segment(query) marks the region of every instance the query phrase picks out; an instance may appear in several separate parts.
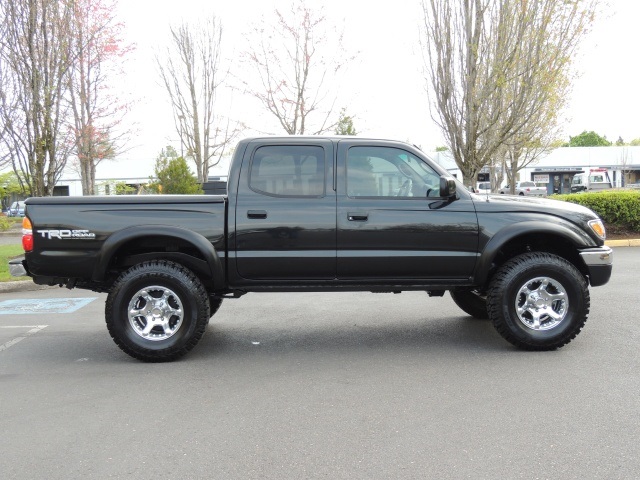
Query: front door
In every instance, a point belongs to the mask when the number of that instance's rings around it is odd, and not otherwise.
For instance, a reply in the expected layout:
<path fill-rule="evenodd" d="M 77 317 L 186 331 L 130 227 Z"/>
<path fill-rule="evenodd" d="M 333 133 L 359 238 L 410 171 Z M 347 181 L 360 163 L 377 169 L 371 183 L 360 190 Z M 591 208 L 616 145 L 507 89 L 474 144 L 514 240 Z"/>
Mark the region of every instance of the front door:
<path fill-rule="evenodd" d="M 249 145 L 243 164 L 242 181 L 237 190 L 235 251 L 238 274 L 245 279 L 319 280 L 336 279 L 336 196 L 333 187 L 333 145 L 331 141 L 321 140 L 305 143 L 295 140 L 291 144 Z"/>
<path fill-rule="evenodd" d="M 456 200 L 439 198 L 440 174 L 413 151 L 379 145 L 364 146 L 341 140 L 338 149 L 339 171 L 347 171 L 338 183 L 338 279 L 343 280 L 387 283 L 392 280 L 412 281 L 466 279 L 472 275 L 477 255 L 478 239 L 478 223 L 473 203 L 467 192 L 461 192 Z"/>

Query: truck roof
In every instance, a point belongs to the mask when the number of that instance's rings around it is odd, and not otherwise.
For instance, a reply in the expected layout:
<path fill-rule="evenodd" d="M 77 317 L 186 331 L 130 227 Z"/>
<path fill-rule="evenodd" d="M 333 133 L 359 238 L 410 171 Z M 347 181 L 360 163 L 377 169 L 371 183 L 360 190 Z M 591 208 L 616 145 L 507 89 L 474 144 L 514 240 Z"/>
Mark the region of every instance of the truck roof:
<path fill-rule="evenodd" d="M 385 142 L 406 145 L 411 145 L 416 148 L 420 148 L 416 146 L 400 140 L 379 138 L 354 136 L 336 135 L 265 135 L 263 136 L 255 136 L 245 138 L 239 142 L 246 143 L 256 141 L 269 141 L 280 142 L 284 141 L 301 142 L 308 141 L 329 140 L 336 143 L 343 140 L 347 140 L 366 143 L 375 142 Z"/>

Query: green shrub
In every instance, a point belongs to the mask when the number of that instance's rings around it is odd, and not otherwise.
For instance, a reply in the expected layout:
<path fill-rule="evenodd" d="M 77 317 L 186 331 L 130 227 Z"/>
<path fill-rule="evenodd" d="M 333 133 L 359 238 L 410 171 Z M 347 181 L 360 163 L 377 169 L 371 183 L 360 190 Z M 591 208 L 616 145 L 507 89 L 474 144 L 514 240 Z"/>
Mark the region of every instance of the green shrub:
<path fill-rule="evenodd" d="M 607 224 L 635 231 L 640 231 L 640 192 L 628 190 L 609 190 L 604 192 L 571 194 L 565 195 L 556 195 L 552 198 L 578 204 L 588 207 L 596 213 Z"/>
<path fill-rule="evenodd" d="M 9 229 L 12 225 L 12 223 L 6 216 L 0 215 L 0 231 L 5 231 Z"/>

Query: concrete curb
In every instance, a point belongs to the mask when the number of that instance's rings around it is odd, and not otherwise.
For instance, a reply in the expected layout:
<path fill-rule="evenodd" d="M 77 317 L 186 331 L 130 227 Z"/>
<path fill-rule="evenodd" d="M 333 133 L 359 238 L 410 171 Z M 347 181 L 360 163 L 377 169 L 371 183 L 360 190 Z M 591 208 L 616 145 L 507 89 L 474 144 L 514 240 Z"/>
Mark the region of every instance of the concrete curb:
<path fill-rule="evenodd" d="M 605 245 L 611 247 L 639 247 L 640 245 L 640 239 L 626 239 L 622 240 L 611 240 L 605 241 Z"/>
<path fill-rule="evenodd" d="M 30 291 L 34 291 L 52 288 L 58 288 L 60 287 L 55 287 L 43 285 L 39 285 L 35 284 L 32 280 L 16 280 L 18 281 L 0 282 L 0 294 L 7 293 L 21 292 Z"/>

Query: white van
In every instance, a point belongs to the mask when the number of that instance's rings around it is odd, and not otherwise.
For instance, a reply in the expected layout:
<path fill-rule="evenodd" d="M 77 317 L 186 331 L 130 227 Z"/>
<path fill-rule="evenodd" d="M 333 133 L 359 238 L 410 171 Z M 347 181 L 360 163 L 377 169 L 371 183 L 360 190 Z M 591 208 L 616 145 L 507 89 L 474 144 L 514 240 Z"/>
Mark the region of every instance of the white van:
<path fill-rule="evenodd" d="M 575 175 L 572 180 L 571 189 L 572 193 L 599 191 L 613 188 L 607 169 L 601 168 L 591 169 L 587 172 Z"/>

